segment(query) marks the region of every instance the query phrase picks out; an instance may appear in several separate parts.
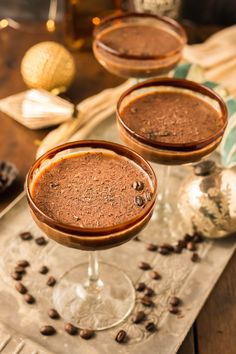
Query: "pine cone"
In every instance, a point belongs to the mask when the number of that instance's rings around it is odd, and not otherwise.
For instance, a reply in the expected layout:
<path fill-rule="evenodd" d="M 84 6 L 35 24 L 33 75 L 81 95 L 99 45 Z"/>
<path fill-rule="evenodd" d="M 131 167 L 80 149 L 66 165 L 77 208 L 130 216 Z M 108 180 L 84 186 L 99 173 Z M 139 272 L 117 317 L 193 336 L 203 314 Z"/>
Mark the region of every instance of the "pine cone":
<path fill-rule="evenodd" d="M 1 193 L 7 189 L 13 182 L 16 178 L 18 174 L 18 171 L 16 167 L 11 163 L 3 161 L 0 161 L 0 193 Z"/>

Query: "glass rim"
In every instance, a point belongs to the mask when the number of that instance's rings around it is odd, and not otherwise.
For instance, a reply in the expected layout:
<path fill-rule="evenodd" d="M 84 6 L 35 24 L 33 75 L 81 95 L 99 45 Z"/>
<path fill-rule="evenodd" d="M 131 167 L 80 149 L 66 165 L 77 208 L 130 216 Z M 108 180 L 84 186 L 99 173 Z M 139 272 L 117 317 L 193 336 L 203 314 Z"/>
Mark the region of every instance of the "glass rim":
<path fill-rule="evenodd" d="M 177 78 L 169 78 L 166 77 L 162 78 L 158 78 L 146 80 L 143 82 L 134 85 L 125 91 L 120 97 L 117 103 L 116 110 L 116 116 L 118 121 L 127 132 L 135 139 L 146 145 L 149 145 L 153 147 L 166 150 L 180 151 L 188 151 L 199 150 L 207 146 L 221 136 L 224 132 L 226 128 L 228 122 L 227 118 L 228 116 L 227 107 L 221 96 L 211 89 L 201 84 L 189 80 Z M 122 115 L 120 111 L 120 107 L 124 99 L 130 94 L 136 90 L 153 86 L 166 86 L 187 89 L 191 91 L 196 92 L 209 97 L 215 100 L 219 105 L 221 112 L 221 117 L 223 124 L 221 128 L 215 133 L 211 135 L 204 139 L 201 139 L 197 141 L 185 143 L 181 143 L 162 142 L 146 138 L 129 128 L 122 118 Z"/>
<path fill-rule="evenodd" d="M 101 140 L 82 140 L 63 144 L 62 144 L 49 150 L 36 160 L 32 165 L 26 177 L 26 183 L 25 188 L 28 202 L 31 209 L 39 220 L 54 229 L 76 236 L 76 235 L 81 237 L 107 236 L 114 234 L 129 228 L 135 225 L 144 219 L 152 209 L 155 203 L 157 194 L 158 186 L 156 175 L 151 165 L 140 155 L 133 150 L 120 144 Z M 46 160 L 51 159 L 59 153 L 65 150 L 76 148 L 80 148 L 85 147 L 97 149 L 104 149 L 112 151 L 131 160 L 147 173 L 151 179 L 153 184 L 153 192 L 147 208 L 143 208 L 138 215 L 122 223 L 117 224 L 113 226 L 98 228 L 79 227 L 57 221 L 45 214 L 35 203 L 32 196 L 30 188 L 35 170 Z M 146 172 L 142 166 L 141 162 L 147 168 Z M 133 161 L 132 157 L 136 158 Z"/>
<path fill-rule="evenodd" d="M 165 59 L 169 57 L 173 56 L 181 52 L 184 46 L 187 42 L 187 35 L 182 25 L 181 25 L 176 21 L 166 16 L 161 16 L 154 14 L 148 13 L 128 12 L 126 13 L 118 11 L 102 19 L 100 23 L 94 28 L 93 32 L 93 36 L 95 44 L 102 49 L 110 54 L 124 59 L 143 60 L 154 60 Z M 116 20 L 130 18 L 128 17 L 133 17 L 146 18 L 144 17 L 155 19 L 169 25 L 169 27 L 175 30 L 181 39 L 183 43 L 182 43 L 181 47 L 168 53 L 164 55 L 147 55 L 149 56 L 141 55 L 135 55 L 120 53 L 106 45 L 100 40 L 97 37 L 97 36 L 104 25 L 111 23 Z"/>

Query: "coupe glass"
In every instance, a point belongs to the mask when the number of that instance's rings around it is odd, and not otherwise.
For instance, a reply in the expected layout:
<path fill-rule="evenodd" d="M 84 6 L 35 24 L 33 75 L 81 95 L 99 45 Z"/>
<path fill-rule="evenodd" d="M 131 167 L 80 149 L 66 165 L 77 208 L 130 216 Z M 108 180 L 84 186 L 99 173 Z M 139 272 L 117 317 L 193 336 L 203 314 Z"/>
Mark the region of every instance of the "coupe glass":
<path fill-rule="evenodd" d="M 110 264 L 98 263 L 96 251 L 118 246 L 130 240 L 147 224 L 153 212 L 157 191 L 157 181 L 152 167 L 137 153 L 121 145 L 100 141 L 90 140 L 69 143 L 59 146 L 47 152 L 34 163 L 27 176 L 27 197 L 31 213 L 35 222 L 46 235 L 64 246 L 89 251 L 89 264 L 80 264 L 69 270 L 60 278 L 53 292 L 53 303 L 63 319 L 81 328 L 97 330 L 102 330 L 116 325 L 125 319 L 132 310 L 135 299 L 135 293 L 131 281 L 122 270 Z M 52 219 L 41 211 L 35 203 L 32 194 L 35 181 L 41 172 L 55 163 L 58 159 L 65 158 L 79 152 L 105 152 L 127 158 L 134 163 L 149 176 L 152 190 L 151 201 L 147 203 L 145 208 L 141 208 L 137 216 L 121 224 L 102 228 L 86 228 L 62 223 Z"/>
<path fill-rule="evenodd" d="M 163 17 L 152 14 L 142 13 L 123 13 L 104 18 L 99 25 L 95 27 L 94 33 L 93 50 L 95 57 L 102 66 L 110 72 L 118 76 L 126 78 L 148 78 L 166 74 L 175 67 L 182 57 L 182 52 L 187 40 L 185 32 L 182 26 L 174 20 L 167 17 Z M 148 42 L 146 48 L 146 52 L 133 54 L 128 52 L 128 48 L 118 50 L 108 45 L 103 39 L 105 34 L 118 29 L 131 27 L 132 25 L 139 26 L 148 26 L 160 30 L 175 40 L 175 47 L 163 53 L 153 55 L 147 52 Z M 122 40 L 125 48 L 127 37 Z M 163 41 L 161 37 L 159 41 Z"/>
<path fill-rule="evenodd" d="M 171 165 L 182 165 L 196 162 L 208 155 L 217 148 L 221 141 L 227 124 L 227 109 L 225 104 L 221 97 L 214 91 L 202 85 L 188 80 L 167 78 L 159 78 L 150 80 L 137 84 L 126 91 L 120 98 L 117 105 L 117 125 L 122 139 L 127 145 L 139 153 L 149 161 L 164 165 L 164 171 L 162 185 L 162 198 L 157 207 L 158 213 L 155 213 L 159 220 L 158 226 L 165 232 L 166 237 L 170 236 L 174 233 L 170 231 L 169 226 L 173 211 L 170 213 L 168 198 L 168 178 Z M 207 138 L 196 141 L 179 144 L 170 142 L 163 142 L 146 137 L 131 129 L 123 120 L 123 111 L 126 106 L 135 99 L 149 93 L 162 92 L 163 90 L 173 92 L 183 92 L 202 99 L 212 106 L 219 114 L 222 121 L 222 125 L 216 133 L 209 136 Z"/>

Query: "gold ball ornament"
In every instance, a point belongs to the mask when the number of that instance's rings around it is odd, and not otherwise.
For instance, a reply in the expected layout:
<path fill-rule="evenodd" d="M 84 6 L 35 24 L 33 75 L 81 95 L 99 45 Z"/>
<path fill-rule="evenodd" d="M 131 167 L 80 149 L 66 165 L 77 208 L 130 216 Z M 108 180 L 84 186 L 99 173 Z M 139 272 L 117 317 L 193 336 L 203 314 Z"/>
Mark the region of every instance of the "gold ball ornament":
<path fill-rule="evenodd" d="M 21 73 L 24 81 L 29 88 L 40 88 L 57 94 L 66 91 L 74 79 L 75 75 L 75 63 L 73 58 L 69 51 L 61 44 L 51 41 L 39 43 L 31 47 L 25 54 L 21 63 Z"/>

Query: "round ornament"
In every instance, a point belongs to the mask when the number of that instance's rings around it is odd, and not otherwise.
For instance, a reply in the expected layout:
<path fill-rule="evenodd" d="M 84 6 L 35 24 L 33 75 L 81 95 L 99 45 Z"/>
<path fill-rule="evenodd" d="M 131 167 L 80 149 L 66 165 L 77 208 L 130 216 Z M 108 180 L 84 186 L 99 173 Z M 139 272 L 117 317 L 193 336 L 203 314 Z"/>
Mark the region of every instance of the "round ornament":
<path fill-rule="evenodd" d="M 21 73 L 24 81 L 29 88 L 38 88 L 50 91 L 56 94 L 66 91 L 72 82 L 75 76 L 75 65 L 73 57 L 67 49 L 61 44 L 51 41 L 41 42 L 31 47 L 25 54 L 21 63 Z"/>
<path fill-rule="evenodd" d="M 186 226 L 190 229 L 192 228 L 203 234 L 205 237 L 214 238 L 221 238 L 236 232 L 236 174 L 234 170 L 230 169 L 224 169 L 218 166 L 212 160 L 205 160 L 194 166 L 194 173 L 185 180 L 180 188 L 178 202 L 178 207 Z"/>

